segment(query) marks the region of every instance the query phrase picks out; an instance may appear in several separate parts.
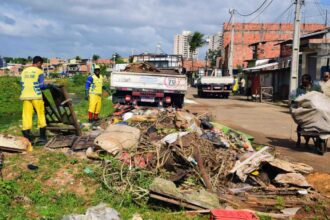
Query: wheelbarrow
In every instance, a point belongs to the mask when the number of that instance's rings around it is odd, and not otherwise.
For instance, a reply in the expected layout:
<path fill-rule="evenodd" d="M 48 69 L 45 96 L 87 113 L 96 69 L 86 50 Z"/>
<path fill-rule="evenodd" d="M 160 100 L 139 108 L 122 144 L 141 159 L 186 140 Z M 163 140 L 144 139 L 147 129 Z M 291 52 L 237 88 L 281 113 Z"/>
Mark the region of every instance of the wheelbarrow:
<path fill-rule="evenodd" d="M 304 137 L 305 141 L 305 146 L 308 147 L 310 139 L 312 139 L 314 143 L 315 149 L 318 154 L 322 155 L 327 152 L 327 148 L 328 138 L 330 137 L 330 133 L 323 133 L 306 131 L 299 126 L 297 128 L 297 141 L 296 146 L 299 147 L 301 146 L 301 137 Z"/>

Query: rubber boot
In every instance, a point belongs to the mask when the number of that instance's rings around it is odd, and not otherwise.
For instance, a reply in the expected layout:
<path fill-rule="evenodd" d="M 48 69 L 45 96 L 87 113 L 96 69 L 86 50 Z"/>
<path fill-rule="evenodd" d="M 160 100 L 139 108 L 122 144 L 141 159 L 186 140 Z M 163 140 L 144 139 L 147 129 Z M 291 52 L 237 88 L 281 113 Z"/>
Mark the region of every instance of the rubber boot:
<path fill-rule="evenodd" d="M 98 114 L 94 113 L 94 121 L 97 122 L 100 120 L 98 116 Z"/>
<path fill-rule="evenodd" d="M 89 121 L 88 119 L 89 123 L 93 123 L 93 113 L 92 112 L 88 112 Z"/>
<path fill-rule="evenodd" d="M 42 128 L 40 128 L 40 137 L 38 143 L 40 145 L 45 145 L 47 143 L 46 132 L 46 127 Z"/>
<path fill-rule="evenodd" d="M 22 130 L 22 132 L 23 136 L 29 140 L 31 143 L 32 140 L 31 135 L 31 131 L 29 130 Z"/>

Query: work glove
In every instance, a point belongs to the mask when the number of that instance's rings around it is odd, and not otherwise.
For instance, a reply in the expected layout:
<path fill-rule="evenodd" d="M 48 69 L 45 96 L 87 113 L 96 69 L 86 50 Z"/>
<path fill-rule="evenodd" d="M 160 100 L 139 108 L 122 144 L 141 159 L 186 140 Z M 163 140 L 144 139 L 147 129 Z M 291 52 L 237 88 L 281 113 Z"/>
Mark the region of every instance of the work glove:
<path fill-rule="evenodd" d="M 46 87 L 46 89 L 52 90 L 53 91 L 60 92 L 60 88 L 57 86 L 53 84 L 47 84 Z"/>
<path fill-rule="evenodd" d="M 102 86 L 102 89 L 106 91 L 109 95 L 111 95 L 111 91 L 109 87 L 105 86 Z"/>
<path fill-rule="evenodd" d="M 87 90 L 85 90 L 85 100 L 87 100 L 88 102 L 89 96 L 89 91 Z"/>

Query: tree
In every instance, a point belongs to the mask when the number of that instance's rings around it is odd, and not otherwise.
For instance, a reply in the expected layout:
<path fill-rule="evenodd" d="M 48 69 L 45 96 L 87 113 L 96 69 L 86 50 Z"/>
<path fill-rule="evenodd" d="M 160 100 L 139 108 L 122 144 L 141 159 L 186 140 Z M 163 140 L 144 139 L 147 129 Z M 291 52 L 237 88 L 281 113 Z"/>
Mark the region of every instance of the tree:
<path fill-rule="evenodd" d="M 208 54 L 208 60 L 210 60 L 210 66 L 211 68 L 215 68 L 216 66 L 216 62 L 217 58 L 221 56 L 221 50 L 219 49 L 217 50 L 209 50 L 207 54 Z"/>
<path fill-rule="evenodd" d="M 25 58 L 17 57 L 19 58 L 14 58 L 13 61 L 13 63 L 17 64 L 21 64 L 25 65 L 27 63 L 27 59 Z"/>
<path fill-rule="evenodd" d="M 75 59 L 76 60 L 81 60 L 80 56 L 76 56 Z"/>
<path fill-rule="evenodd" d="M 116 64 L 120 64 L 125 63 L 123 59 L 120 54 L 116 53 L 114 54 L 113 54 L 111 59 L 113 62 L 114 60 Z"/>
<path fill-rule="evenodd" d="M 192 62 L 192 72 L 194 69 L 193 61 L 194 61 L 193 55 L 196 51 L 199 48 L 206 44 L 206 40 L 204 38 L 204 34 L 201 33 L 196 31 L 191 35 L 189 36 L 188 40 L 189 48 L 191 56 Z"/>
<path fill-rule="evenodd" d="M 109 75 L 107 73 L 107 66 L 105 65 L 100 65 L 100 74 L 108 77 Z"/>
<path fill-rule="evenodd" d="M 92 57 L 92 59 L 95 63 L 100 57 L 100 56 L 96 54 L 95 53 Z"/>
<path fill-rule="evenodd" d="M 9 57 L 4 57 L 4 58 L 7 64 L 8 63 L 12 63 L 14 59 L 15 58 Z"/>

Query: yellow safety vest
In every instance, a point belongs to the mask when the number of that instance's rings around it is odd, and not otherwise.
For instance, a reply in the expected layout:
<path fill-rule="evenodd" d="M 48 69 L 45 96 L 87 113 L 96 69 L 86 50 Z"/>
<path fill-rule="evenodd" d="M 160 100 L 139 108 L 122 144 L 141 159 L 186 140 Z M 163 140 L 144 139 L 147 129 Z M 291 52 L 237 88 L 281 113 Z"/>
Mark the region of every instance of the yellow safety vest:
<path fill-rule="evenodd" d="M 21 75 L 21 80 L 22 90 L 20 98 L 20 100 L 35 100 L 42 99 L 42 95 L 40 87 L 38 80 L 40 74 L 43 74 L 43 71 L 40 69 L 36 67 L 29 67 L 25 69 L 24 69 Z"/>
<path fill-rule="evenodd" d="M 233 91 L 238 91 L 239 87 L 238 80 L 236 77 L 235 82 L 233 86 L 233 90 L 232 88 Z"/>
<path fill-rule="evenodd" d="M 93 78 L 93 82 L 90 86 L 89 93 L 91 94 L 100 95 L 102 94 L 103 80 L 103 76 L 101 75 L 100 74 L 98 78 L 95 74 L 91 77 Z"/>

